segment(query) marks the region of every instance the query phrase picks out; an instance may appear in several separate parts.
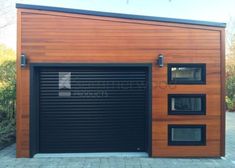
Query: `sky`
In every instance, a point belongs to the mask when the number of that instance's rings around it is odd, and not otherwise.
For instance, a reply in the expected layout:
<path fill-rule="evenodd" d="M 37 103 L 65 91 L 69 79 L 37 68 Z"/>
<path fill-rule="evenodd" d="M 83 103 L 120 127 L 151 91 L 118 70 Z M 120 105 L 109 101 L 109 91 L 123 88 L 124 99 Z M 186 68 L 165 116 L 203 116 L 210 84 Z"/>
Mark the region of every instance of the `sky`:
<path fill-rule="evenodd" d="M 11 0 L 11 10 L 15 15 L 15 2 L 19 3 L 40 5 L 61 7 L 78 9 L 93 10 L 97 11 L 110 12 L 132 14 L 163 17 L 174 18 L 188 19 L 197 20 L 212 21 L 219 22 L 228 23 L 228 27 L 230 28 L 231 22 L 231 18 L 235 19 L 235 0 Z M 0 43 L 3 43 L 10 47 L 14 49 L 16 48 L 16 25 L 14 20 L 14 23 L 0 31 Z M 232 32 L 235 32 L 235 25 L 233 30 L 231 27 Z M 1 15 L 0 19 L 2 19 Z M 1 1 L 5 0 L 0 0 Z"/>

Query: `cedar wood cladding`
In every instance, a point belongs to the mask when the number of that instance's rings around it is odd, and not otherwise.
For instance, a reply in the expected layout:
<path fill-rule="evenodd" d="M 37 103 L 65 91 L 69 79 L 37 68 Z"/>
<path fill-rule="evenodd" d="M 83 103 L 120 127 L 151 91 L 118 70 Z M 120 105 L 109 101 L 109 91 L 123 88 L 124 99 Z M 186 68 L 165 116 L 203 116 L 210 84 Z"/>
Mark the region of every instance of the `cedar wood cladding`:
<path fill-rule="evenodd" d="M 224 124 L 225 117 L 224 112 L 224 66 L 225 62 L 224 57 L 224 24 L 210 24 L 194 22 L 188 22 L 170 20 L 168 21 L 132 18 L 97 16 L 91 14 L 77 13 L 72 12 L 50 11 L 48 7 L 44 10 L 31 6 L 18 5 L 17 19 L 17 126 L 17 157 L 30 157 L 29 140 L 29 119 L 30 105 L 29 66 L 22 69 L 20 66 L 20 57 L 21 53 L 27 53 L 28 64 L 33 63 L 139 63 L 152 63 L 152 157 L 186 157 L 190 156 L 203 157 L 215 157 L 224 155 Z M 167 85 L 167 63 L 206 63 L 207 69 L 206 76 L 208 82 L 204 85 Z M 207 146 L 168 146 L 167 129 L 168 124 L 207 124 Z M 206 115 L 201 115 L 194 116 L 168 115 L 167 98 L 168 94 L 207 94 Z M 155 64 L 158 54 L 163 54 L 165 57 L 165 66 L 161 69 Z"/>

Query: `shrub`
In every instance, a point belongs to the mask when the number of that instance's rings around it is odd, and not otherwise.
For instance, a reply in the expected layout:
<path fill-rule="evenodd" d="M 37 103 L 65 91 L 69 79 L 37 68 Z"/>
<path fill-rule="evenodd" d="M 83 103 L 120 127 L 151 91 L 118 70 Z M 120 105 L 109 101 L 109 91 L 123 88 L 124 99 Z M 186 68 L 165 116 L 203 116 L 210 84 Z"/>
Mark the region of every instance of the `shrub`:
<path fill-rule="evenodd" d="M 227 95 L 231 100 L 234 97 L 235 93 L 235 55 L 234 57 L 230 57 L 227 59 L 226 72 L 226 83 Z"/>
<path fill-rule="evenodd" d="M 0 69 L 0 103 L 1 101 L 0 107 L 0 111 L 7 114 L 6 115 L 7 119 L 10 119 L 15 118 L 15 109 L 16 91 L 16 78 L 15 61 L 5 61 L 1 64 Z"/>
<path fill-rule="evenodd" d="M 6 144 L 9 144 L 9 142 L 13 142 L 15 139 L 15 116 L 16 88 L 16 71 L 15 54 L 13 50 L 9 49 L 2 45 L 0 45 L 0 148 Z"/>
<path fill-rule="evenodd" d="M 226 106 L 228 111 L 233 111 L 234 109 L 234 101 L 232 100 L 227 96 L 226 97 Z"/>
<path fill-rule="evenodd" d="M 226 62 L 226 97 L 227 95 L 226 100 L 227 109 L 230 111 L 235 110 L 235 36 L 234 36 L 230 47 L 227 55 Z"/>
<path fill-rule="evenodd" d="M 5 145 L 6 144 L 15 140 L 15 120 L 2 120 L 4 121 L 0 122 L 0 147 Z"/>

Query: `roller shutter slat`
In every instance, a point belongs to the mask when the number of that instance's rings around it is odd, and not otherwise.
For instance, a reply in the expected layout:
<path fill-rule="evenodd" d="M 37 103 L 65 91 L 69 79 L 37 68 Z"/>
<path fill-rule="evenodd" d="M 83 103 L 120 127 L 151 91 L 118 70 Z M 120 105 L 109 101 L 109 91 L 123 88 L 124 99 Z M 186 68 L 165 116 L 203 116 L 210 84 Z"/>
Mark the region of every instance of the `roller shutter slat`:
<path fill-rule="evenodd" d="M 40 71 L 39 94 L 39 123 L 40 127 L 39 138 L 39 149 L 41 153 L 88 152 L 125 152 L 146 151 L 147 133 L 147 89 L 148 75 L 147 68 L 135 67 L 84 67 L 74 68 L 42 68 Z M 71 72 L 71 96 L 65 97 L 59 95 L 59 72 Z M 95 93 L 104 92 L 108 95 L 95 95 Z M 84 91 L 92 94 L 91 95 L 81 94 Z M 115 85 L 115 81 L 121 83 Z M 131 87 L 126 87 L 131 83 Z M 76 95 L 72 93 L 80 94 Z"/>

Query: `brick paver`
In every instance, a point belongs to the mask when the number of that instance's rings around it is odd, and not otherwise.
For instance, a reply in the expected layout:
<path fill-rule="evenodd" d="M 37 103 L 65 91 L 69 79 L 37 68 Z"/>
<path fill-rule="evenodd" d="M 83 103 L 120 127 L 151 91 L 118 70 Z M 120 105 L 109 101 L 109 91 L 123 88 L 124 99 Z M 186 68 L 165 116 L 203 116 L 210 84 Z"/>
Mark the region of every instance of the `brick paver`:
<path fill-rule="evenodd" d="M 231 168 L 235 168 L 235 113 L 228 112 L 226 115 L 226 156 L 221 158 L 189 158 L 185 159 L 181 158 L 137 158 L 124 157 L 96 158 L 75 158 L 77 157 L 69 158 L 30 158 L 32 159 L 24 158 L 15 158 L 15 145 L 12 145 L 0 151 L 0 168 L 14 168 L 12 167 L 21 168 L 33 168 L 37 167 L 44 168 L 172 168 Z"/>

